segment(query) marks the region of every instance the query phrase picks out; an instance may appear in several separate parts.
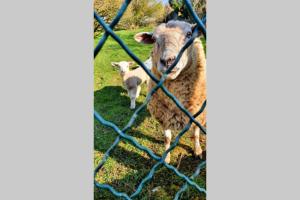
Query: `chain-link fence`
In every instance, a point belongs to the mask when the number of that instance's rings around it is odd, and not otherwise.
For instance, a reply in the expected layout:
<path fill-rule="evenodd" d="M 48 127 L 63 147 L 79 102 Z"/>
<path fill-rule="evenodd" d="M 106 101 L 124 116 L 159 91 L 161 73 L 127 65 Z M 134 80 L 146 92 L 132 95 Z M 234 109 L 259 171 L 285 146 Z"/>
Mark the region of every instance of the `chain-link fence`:
<path fill-rule="evenodd" d="M 204 24 L 206 20 L 206 16 L 201 20 L 193 10 L 190 0 L 183 0 L 190 14 L 197 24 L 198 29 L 195 29 L 191 39 L 183 46 L 174 62 L 159 81 L 144 64 L 123 42 L 113 31 L 113 29 L 117 24 L 126 10 L 131 1 L 132 0 L 125 0 L 116 16 L 108 26 L 103 19 L 95 11 L 94 14 L 95 18 L 103 28 L 105 32 L 94 50 L 94 57 L 96 57 L 102 48 L 108 37 L 111 36 L 126 52 L 134 61 L 139 64 L 157 85 L 148 93 L 145 101 L 134 113 L 126 126 L 122 129 L 121 129 L 113 123 L 106 120 L 98 113 L 94 111 L 95 119 L 105 126 L 113 129 L 118 135 L 113 143 L 105 153 L 102 159 L 96 168 L 94 173 L 95 176 L 103 166 L 113 150 L 114 150 L 121 140 L 125 140 L 140 150 L 145 152 L 153 159 L 157 162 L 148 173 L 146 177 L 144 177 L 137 187 L 134 193 L 130 195 L 125 193 L 118 192 L 115 188 L 107 184 L 101 184 L 95 180 L 95 186 L 101 189 L 109 190 L 113 195 L 127 199 L 131 199 L 140 194 L 145 184 L 153 178 L 155 172 L 161 164 L 172 171 L 186 182 L 175 195 L 174 199 L 179 199 L 182 193 L 187 189 L 189 185 L 193 187 L 198 191 L 206 194 L 206 190 L 193 181 L 193 180 L 206 165 L 206 161 L 200 162 L 192 176 L 188 177 L 180 172 L 173 166 L 164 162 L 167 153 L 173 150 L 178 144 L 180 139 L 189 129 L 194 122 L 201 130 L 206 135 L 206 130 L 195 118 L 203 112 L 206 106 L 206 100 L 203 104 L 198 112 L 193 115 L 187 111 L 173 94 L 169 92 L 167 88 L 163 84 L 167 75 L 176 65 L 185 50 L 191 45 L 198 34 L 198 31 L 201 31 L 206 39 L 206 30 Z M 182 129 L 168 150 L 165 151 L 161 157 L 153 153 L 153 151 L 137 142 L 134 138 L 126 133 L 131 127 L 142 110 L 146 107 L 152 96 L 158 89 L 162 89 L 169 98 L 179 107 L 181 111 L 185 113 L 189 119 L 189 123 Z"/>

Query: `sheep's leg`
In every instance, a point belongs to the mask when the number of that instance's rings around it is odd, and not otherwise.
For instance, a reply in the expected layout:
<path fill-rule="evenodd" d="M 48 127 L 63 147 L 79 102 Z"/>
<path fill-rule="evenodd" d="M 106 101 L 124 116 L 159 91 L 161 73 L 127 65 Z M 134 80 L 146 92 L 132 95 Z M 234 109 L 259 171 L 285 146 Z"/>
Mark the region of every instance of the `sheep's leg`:
<path fill-rule="evenodd" d="M 130 109 L 135 109 L 136 105 L 136 100 L 137 88 L 132 88 L 134 89 L 129 90 L 129 94 L 130 100 L 131 101 L 130 104 Z"/>
<path fill-rule="evenodd" d="M 195 147 L 194 152 L 195 156 L 198 156 L 202 157 L 202 149 L 200 145 L 200 129 L 197 125 L 194 130 L 194 143 Z"/>
<path fill-rule="evenodd" d="M 172 133 L 171 135 L 171 130 L 167 129 L 169 130 L 166 130 L 164 131 L 165 141 L 164 140 L 165 144 L 165 150 L 169 149 L 171 141 Z M 170 152 L 169 152 L 166 157 L 165 160 L 166 163 L 170 163 Z"/>

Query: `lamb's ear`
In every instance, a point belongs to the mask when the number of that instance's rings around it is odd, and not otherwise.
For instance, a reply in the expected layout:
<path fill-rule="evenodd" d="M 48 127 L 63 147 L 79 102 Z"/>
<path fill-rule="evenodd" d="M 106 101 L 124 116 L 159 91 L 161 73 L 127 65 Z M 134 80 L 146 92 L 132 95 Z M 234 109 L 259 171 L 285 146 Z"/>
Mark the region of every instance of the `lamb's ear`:
<path fill-rule="evenodd" d="M 137 33 L 134 37 L 135 40 L 140 43 L 147 44 L 152 44 L 156 41 L 153 38 L 153 33 L 147 32 L 139 32 L 141 33 Z"/>
<path fill-rule="evenodd" d="M 134 61 L 130 61 L 128 62 L 129 66 L 132 66 L 136 63 Z"/>
<path fill-rule="evenodd" d="M 111 62 L 111 65 L 114 67 L 119 67 L 119 66 L 118 62 Z"/>

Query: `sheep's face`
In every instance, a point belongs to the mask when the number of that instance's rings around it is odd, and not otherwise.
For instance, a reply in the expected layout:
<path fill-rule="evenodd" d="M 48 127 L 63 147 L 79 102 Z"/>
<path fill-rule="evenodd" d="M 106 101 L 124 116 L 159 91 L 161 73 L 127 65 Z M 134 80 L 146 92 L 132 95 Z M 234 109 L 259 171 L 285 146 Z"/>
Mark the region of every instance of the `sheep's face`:
<path fill-rule="evenodd" d="M 157 27 L 156 28 L 153 33 L 143 32 L 135 35 L 135 40 L 141 43 L 148 44 L 153 44 L 152 58 L 153 60 L 153 68 L 154 66 L 161 75 L 166 72 L 168 68 L 172 65 L 181 49 L 192 36 L 192 33 L 195 26 L 192 26 L 191 24 L 181 21 L 170 21 L 166 24 L 162 24 Z M 167 79 L 172 80 L 176 78 L 182 72 L 189 62 L 189 56 L 186 50 L 179 61 L 169 74 L 167 75 Z"/>
<path fill-rule="evenodd" d="M 124 74 L 129 71 L 129 67 L 134 63 L 132 62 L 123 61 L 119 62 L 111 62 L 111 64 L 112 66 L 117 68 L 120 72 L 122 74 Z"/>

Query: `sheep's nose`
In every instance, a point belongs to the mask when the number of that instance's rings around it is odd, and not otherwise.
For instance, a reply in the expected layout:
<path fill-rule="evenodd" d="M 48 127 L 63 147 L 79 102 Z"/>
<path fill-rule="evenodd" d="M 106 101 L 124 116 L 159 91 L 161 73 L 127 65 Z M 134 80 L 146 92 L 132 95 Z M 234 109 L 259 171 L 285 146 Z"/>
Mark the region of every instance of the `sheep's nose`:
<path fill-rule="evenodd" d="M 172 65 L 175 60 L 176 57 L 174 56 L 166 58 L 161 58 L 160 61 L 164 66 L 169 67 Z"/>

